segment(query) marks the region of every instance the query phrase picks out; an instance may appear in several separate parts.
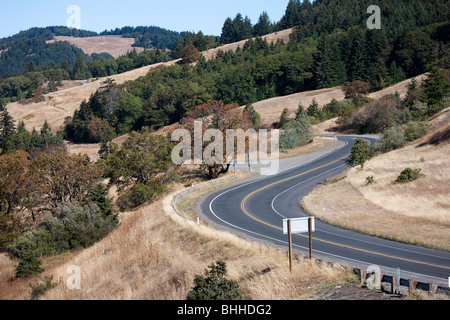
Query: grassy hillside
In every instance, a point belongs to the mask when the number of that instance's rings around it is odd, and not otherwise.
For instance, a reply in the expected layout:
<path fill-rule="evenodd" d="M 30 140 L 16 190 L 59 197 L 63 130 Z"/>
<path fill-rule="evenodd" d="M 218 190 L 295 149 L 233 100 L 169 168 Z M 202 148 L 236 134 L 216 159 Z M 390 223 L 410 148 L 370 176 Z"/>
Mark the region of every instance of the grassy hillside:
<path fill-rule="evenodd" d="M 450 145 L 449 141 L 450 121 L 450 108 L 447 108 L 429 120 L 430 130 L 428 134 L 403 148 L 380 155 L 366 163 L 364 169 L 354 168 L 350 169 L 341 176 L 333 179 L 318 188 L 303 199 L 302 204 L 307 211 L 330 223 L 387 238 L 439 249 L 450 251 L 450 188 L 448 182 L 450 175 Z M 426 176 L 406 184 L 397 184 L 393 183 L 403 170 L 408 167 L 413 168 L 420 168 Z M 369 175 L 374 177 L 374 183 L 367 184 L 366 179 Z M 335 200 L 344 198 L 348 200 L 344 202 Z M 323 208 L 326 212 L 323 218 Z"/>

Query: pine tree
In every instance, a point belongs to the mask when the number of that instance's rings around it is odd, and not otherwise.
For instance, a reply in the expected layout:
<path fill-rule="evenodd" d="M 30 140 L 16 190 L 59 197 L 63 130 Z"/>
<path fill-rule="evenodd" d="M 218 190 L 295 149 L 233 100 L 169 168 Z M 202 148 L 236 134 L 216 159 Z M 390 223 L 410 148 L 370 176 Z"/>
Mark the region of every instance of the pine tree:
<path fill-rule="evenodd" d="M 256 36 L 262 36 L 271 33 L 272 29 L 272 27 L 268 14 L 264 11 L 260 16 L 258 21 L 253 28 L 253 35 Z"/>
<path fill-rule="evenodd" d="M 300 21 L 300 14 L 299 10 L 300 6 L 300 1 L 298 0 L 290 0 L 287 6 L 285 14 L 282 18 L 279 23 L 279 27 L 282 29 L 286 29 L 291 28 L 297 25 L 299 25 Z"/>
<path fill-rule="evenodd" d="M 222 44 L 226 44 L 234 42 L 234 34 L 235 34 L 233 22 L 231 18 L 227 18 L 222 29 L 222 33 L 221 36 L 220 41 Z"/>
<path fill-rule="evenodd" d="M 319 106 L 315 98 L 314 98 L 312 102 L 308 108 L 307 111 L 307 115 L 311 117 L 317 117 L 319 113 Z"/>
<path fill-rule="evenodd" d="M 366 49 L 366 44 L 364 31 L 358 28 L 352 31 L 352 42 L 350 58 L 349 63 L 349 79 L 352 81 L 356 80 L 367 81 L 367 67 L 368 63 Z"/>
<path fill-rule="evenodd" d="M 0 154 L 4 151 L 6 150 L 8 141 L 16 132 L 13 118 L 9 114 L 2 100 L 0 100 L 0 149 Z"/>
<path fill-rule="evenodd" d="M 323 34 L 319 39 L 317 51 L 314 55 L 315 64 L 315 84 L 318 90 L 319 89 L 331 86 L 332 84 L 336 82 L 335 77 L 335 67 L 333 59 L 333 50 L 331 47 L 329 36 L 327 34 Z"/>
<path fill-rule="evenodd" d="M 284 108 L 282 113 L 280 117 L 280 119 L 278 127 L 282 129 L 283 128 L 290 122 L 289 115 L 289 110 L 286 108 Z"/>

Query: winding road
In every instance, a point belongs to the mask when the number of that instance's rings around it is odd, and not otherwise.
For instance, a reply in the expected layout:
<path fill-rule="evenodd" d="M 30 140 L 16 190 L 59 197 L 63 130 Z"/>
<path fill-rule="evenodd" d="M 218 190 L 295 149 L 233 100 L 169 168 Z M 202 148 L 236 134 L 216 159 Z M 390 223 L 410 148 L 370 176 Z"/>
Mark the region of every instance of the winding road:
<path fill-rule="evenodd" d="M 310 162 L 284 171 L 274 176 L 263 177 L 259 176 L 209 195 L 202 199 L 197 206 L 203 218 L 217 226 L 247 238 L 267 244 L 280 246 L 287 249 L 288 236 L 283 234 L 283 219 L 308 216 L 300 204 L 300 200 L 325 180 L 344 171 L 346 167 L 345 160 L 350 153 L 355 136 L 338 136 L 339 140 L 344 142 L 344 146 L 337 149 Z M 377 266 L 383 274 L 394 275 L 400 270 L 402 279 L 412 279 L 426 283 L 433 283 L 442 287 L 448 287 L 450 274 L 450 253 L 410 245 L 366 235 L 332 226 L 316 219 L 316 230 L 313 235 L 313 257 L 333 261 L 353 267 L 366 269 L 370 266 Z M 305 253 L 309 251 L 309 240 L 307 234 L 296 234 L 292 237 L 294 251 Z M 372 138 L 365 138 L 373 144 L 376 140 Z M 336 201 L 346 201 L 346 199 L 336 199 Z"/>

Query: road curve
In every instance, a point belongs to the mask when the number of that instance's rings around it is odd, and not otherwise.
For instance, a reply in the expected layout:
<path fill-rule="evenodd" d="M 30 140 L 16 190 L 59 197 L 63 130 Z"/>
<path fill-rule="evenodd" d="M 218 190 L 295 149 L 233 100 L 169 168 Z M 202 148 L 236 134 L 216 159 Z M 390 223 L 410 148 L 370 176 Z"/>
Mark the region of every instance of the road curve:
<path fill-rule="evenodd" d="M 255 178 L 213 193 L 202 199 L 197 206 L 203 218 L 217 226 L 245 237 L 268 244 L 287 247 L 287 236 L 282 232 L 283 219 L 303 217 L 307 215 L 298 201 L 327 179 L 345 170 L 345 160 L 350 153 L 355 136 L 338 136 L 346 145 L 309 163 L 300 165 L 273 176 Z M 450 253 L 410 245 L 366 235 L 332 226 L 316 219 L 316 230 L 313 236 L 313 253 L 314 257 L 336 262 L 358 268 L 379 267 L 382 273 L 394 275 L 400 267 L 401 277 L 407 279 L 412 278 L 418 281 L 436 284 L 445 288 L 449 285 L 450 269 Z M 310 243 L 307 235 L 295 234 L 293 238 L 293 249 L 298 252 L 307 252 Z M 372 138 L 367 138 L 372 144 L 376 141 Z M 345 199 L 336 199 L 336 201 L 345 201 Z"/>

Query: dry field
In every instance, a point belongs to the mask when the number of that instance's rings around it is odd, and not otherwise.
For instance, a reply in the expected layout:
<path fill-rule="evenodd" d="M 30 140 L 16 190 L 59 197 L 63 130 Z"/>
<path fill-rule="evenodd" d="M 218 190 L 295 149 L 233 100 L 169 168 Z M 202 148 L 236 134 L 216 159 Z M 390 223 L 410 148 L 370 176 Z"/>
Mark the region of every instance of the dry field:
<path fill-rule="evenodd" d="M 329 103 L 334 99 L 341 102 L 345 97 L 341 87 L 335 87 L 333 88 L 329 88 L 292 94 L 287 96 L 277 97 L 258 102 L 252 104 L 255 109 L 261 116 L 264 125 L 270 125 L 278 121 L 283 110 L 285 107 L 289 110 L 291 117 L 294 117 L 300 103 L 306 109 L 312 102 L 315 99 L 320 108 Z M 371 93 L 367 96 L 371 99 L 377 100 L 386 95 L 391 94 L 399 93 L 403 98 L 407 91 L 407 87 L 411 80 L 412 79 L 408 79 L 392 86 L 376 92 Z M 330 134 L 330 132 L 324 130 L 334 126 L 333 125 L 337 119 L 333 119 L 314 127 L 314 134 Z M 415 78 L 419 84 L 423 78 L 424 80 L 425 75 L 419 76 Z"/>
<path fill-rule="evenodd" d="M 84 53 L 89 54 L 96 53 L 100 54 L 105 52 L 111 54 L 115 59 L 130 52 L 134 49 L 139 53 L 144 51 L 144 48 L 136 47 L 131 47 L 136 41 L 132 38 L 123 38 L 119 35 L 110 35 L 108 36 L 82 37 L 58 36 L 54 36 L 55 39 L 47 41 L 47 43 L 52 43 L 58 41 L 66 41 L 75 46 L 81 49 Z"/>
<path fill-rule="evenodd" d="M 340 179 L 336 178 L 321 186 L 303 199 L 302 203 L 309 212 L 315 215 L 322 216 L 323 208 L 327 209 L 325 220 L 334 224 L 383 237 L 443 250 L 450 251 L 450 144 L 448 140 L 448 133 L 450 129 L 450 109 L 447 108 L 430 121 L 431 127 L 429 134 L 401 149 L 380 155 L 366 163 L 363 172 L 358 168 L 349 169 Z M 405 184 L 392 184 L 399 174 L 407 167 L 414 168 L 420 168 L 426 176 L 415 181 Z M 429 144 L 440 132 L 446 132 L 447 140 L 437 145 Z M 366 185 L 366 179 L 369 175 L 375 178 L 374 184 Z M 345 202 L 336 200 L 346 198 Z"/>

